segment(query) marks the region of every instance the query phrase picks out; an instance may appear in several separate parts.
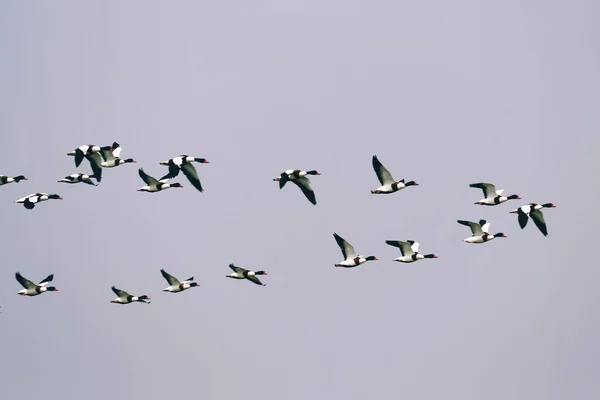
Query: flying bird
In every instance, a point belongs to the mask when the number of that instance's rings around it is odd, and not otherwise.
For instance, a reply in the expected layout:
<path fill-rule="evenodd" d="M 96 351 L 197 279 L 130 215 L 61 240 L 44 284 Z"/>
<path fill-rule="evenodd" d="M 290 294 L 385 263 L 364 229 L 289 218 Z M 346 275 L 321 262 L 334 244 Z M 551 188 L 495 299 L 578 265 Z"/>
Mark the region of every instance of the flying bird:
<path fill-rule="evenodd" d="M 169 274 L 162 268 L 160 271 L 163 277 L 166 279 L 170 286 L 162 290 L 168 292 L 177 293 L 175 292 L 180 292 L 193 287 L 199 287 L 199 283 L 193 282 L 194 278 L 195 277 L 191 277 L 183 281 L 180 281 L 173 276 Z"/>
<path fill-rule="evenodd" d="M 371 191 L 372 194 L 390 194 L 396 192 L 409 186 L 419 186 L 415 181 L 410 181 L 405 183 L 404 179 L 397 181 L 393 178 L 389 171 L 383 166 L 375 154 L 372 159 L 372 164 L 375 172 L 379 181 L 382 186 L 372 190 Z"/>
<path fill-rule="evenodd" d="M 83 145 L 72 151 L 66 154 L 75 157 L 75 166 L 79 168 L 79 166 L 85 157 L 90 163 L 93 173 L 95 176 L 97 181 L 100 182 L 102 173 L 102 158 L 100 154 L 102 148 L 97 145 Z"/>
<path fill-rule="evenodd" d="M 10 183 L 17 182 L 15 183 L 19 183 L 22 180 L 28 180 L 25 176 L 21 175 L 13 177 L 6 176 L 4 175 L 0 175 L 0 186 Z"/>
<path fill-rule="evenodd" d="M 296 169 L 285 170 L 279 177 L 273 178 L 273 180 L 278 182 L 281 190 L 289 180 L 290 181 L 297 185 L 301 190 L 309 201 L 314 205 L 316 205 L 316 198 L 309 179 L 308 180 L 308 175 L 321 175 L 317 170 L 311 170 L 307 171 Z"/>
<path fill-rule="evenodd" d="M 138 172 L 140 177 L 147 185 L 137 190 L 137 191 L 152 192 L 156 192 L 168 189 L 169 188 L 182 188 L 183 186 L 179 183 L 168 183 L 169 179 L 165 179 L 157 180 L 153 177 L 147 174 L 140 168 Z"/>
<path fill-rule="evenodd" d="M 90 185 L 97 186 L 98 184 L 93 182 L 90 178 L 95 178 L 95 176 L 82 173 L 75 173 L 77 174 L 72 174 L 62 179 L 58 180 L 58 182 L 72 184 L 74 184 L 82 182 Z"/>
<path fill-rule="evenodd" d="M 165 161 L 161 161 L 160 165 L 168 166 L 170 172 L 161 178 L 162 179 L 173 178 L 178 176 L 180 170 L 182 171 L 189 181 L 198 191 L 203 192 L 203 189 L 199 179 L 198 174 L 192 162 L 205 163 L 209 163 L 209 161 L 204 158 L 193 157 L 188 155 L 181 155 Z"/>
<path fill-rule="evenodd" d="M 552 203 L 536 204 L 538 203 L 530 203 L 509 212 L 518 214 L 518 221 L 521 229 L 524 229 L 527 224 L 529 217 L 530 217 L 543 235 L 547 237 L 548 233 L 547 228 L 542 211 L 543 208 L 555 208 L 556 206 Z"/>
<path fill-rule="evenodd" d="M 45 201 L 52 199 L 57 200 L 63 200 L 58 194 L 38 193 L 28 195 L 15 201 L 15 203 L 22 203 L 26 209 L 30 210 L 34 208 L 36 204 Z"/>
<path fill-rule="evenodd" d="M 225 276 L 227 277 L 237 279 L 246 279 L 258 285 L 265 286 L 257 277 L 259 275 L 267 275 L 267 271 L 256 271 L 256 272 L 240 267 L 236 266 L 232 263 L 228 265 L 234 272 Z"/>
<path fill-rule="evenodd" d="M 485 220 L 481 219 L 478 223 L 469 221 L 461 220 L 456 221 L 460 224 L 470 227 L 472 234 L 472 236 L 463 240 L 464 242 L 478 244 L 487 242 L 499 237 L 507 238 L 503 233 L 498 233 L 491 235 L 488 231 L 491 224 Z"/>
<path fill-rule="evenodd" d="M 419 243 L 415 241 L 411 240 L 404 241 L 394 240 L 386 240 L 385 243 L 391 246 L 399 248 L 402 255 L 402 257 L 399 257 L 393 260 L 394 261 L 405 263 L 411 263 L 421 259 L 430 258 L 438 258 L 438 256 L 433 254 L 422 254 L 418 252 L 419 247 Z"/>
<path fill-rule="evenodd" d="M 137 296 L 133 296 L 127 292 L 123 290 L 118 289 L 114 286 L 112 286 L 111 289 L 118 297 L 110 301 L 111 303 L 124 304 L 129 304 L 133 302 L 141 302 L 146 304 L 150 304 L 151 302 L 145 300 L 151 300 L 147 295 Z"/>
<path fill-rule="evenodd" d="M 494 184 L 481 182 L 482 183 L 475 183 L 468 185 L 473 188 L 478 188 L 482 190 L 485 197 L 483 199 L 476 202 L 473 204 L 492 206 L 500 204 L 508 200 L 521 199 L 519 195 L 515 194 L 508 196 L 502 196 L 504 189 L 496 190 L 495 186 Z"/>
<path fill-rule="evenodd" d="M 18 272 L 15 273 L 16 280 L 25 288 L 17 293 L 23 296 L 36 296 L 45 292 L 50 291 L 58 291 L 57 287 L 51 286 L 47 286 L 54 278 L 53 274 L 48 276 L 37 284 L 25 278 Z"/>
<path fill-rule="evenodd" d="M 120 154 L 122 149 L 119 143 L 115 142 L 110 146 L 106 146 L 101 148 L 100 153 L 104 161 L 101 162 L 101 166 L 105 168 L 113 168 L 126 163 L 137 163 L 133 158 L 124 159 L 120 158 Z"/>
<path fill-rule="evenodd" d="M 334 264 L 337 267 L 341 267 L 350 268 L 355 267 L 368 261 L 377 260 L 379 259 L 374 256 L 365 257 L 356 253 L 352 245 L 336 233 L 332 233 L 344 257 L 344 261 Z"/>

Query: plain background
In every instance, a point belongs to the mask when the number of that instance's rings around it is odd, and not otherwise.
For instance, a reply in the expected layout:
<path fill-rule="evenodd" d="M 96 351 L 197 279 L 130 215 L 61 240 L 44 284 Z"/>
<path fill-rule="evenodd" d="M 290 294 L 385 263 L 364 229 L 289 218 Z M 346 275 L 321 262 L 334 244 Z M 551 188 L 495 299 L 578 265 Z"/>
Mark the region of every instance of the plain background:
<path fill-rule="evenodd" d="M 255 1 L 4 1 L 0 6 L 0 174 L 27 176 L 30 180 L 0 187 L 3 265 L 0 280 L 0 398 L 32 397 L 51 399 L 159 399 L 174 395 L 213 399 L 567 399 L 599 399 L 599 268 L 594 255 L 599 194 L 596 183 L 599 86 L 598 2 L 592 1 Z M 66 153 L 83 144 L 109 145 L 116 140 L 136 163 L 105 170 L 99 187 L 57 183 L 64 175 L 91 170 L 85 161 L 79 169 Z M 211 164 L 195 164 L 206 191 L 199 194 L 182 175 L 175 179 L 186 187 L 155 194 L 135 192 L 143 185 L 137 167 L 159 178 L 168 170 L 158 163 L 181 153 L 207 158 Z M 318 203 L 313 207 L 293 184 L 280 190 L 272 178 L 288 168 L 317 169 L 323 175 L 311 178 Z M 533 224 L 522 231 L 509 211 L 528 202 L 554 202 L 558 208 L 544 211 L 550 236 L 544 238 Z M 420 185 L 389 196 L 369 194 L 379 184 L 370 164 L 375 153 L 396 179 L 416 180 Z M 483 194 L 467 185 L 484 180 L 524 198 L 495 207 L 473 205 Z M 471 234 L 456 219 L 490 220 L 492 233 L 502 231 L 509 237 L 478 246 L 461 242 Z M 409 265 L 392 262 L 399 250 L 384 244 L 386 239 L 419 240 L 422 252 L 440 256 Z M 28 298 L 18 296 L 17 270 L 36 282 L 53 272 L 59 292 Z M 342 257 L 332 232 L 345 237 L 360 253 L 381 258 L 351 270 L 333 267 Z M 266 287 L 226 278 L 230 261 L 254 270 L 267 269 Z M 160 267 L 182 279 L 193 276 L 202 286 L 179 294 L 164 293 Z M 114 305 L 111 285 L 153 298 L 152 304 Z M 37 191 L 59 193 L 64 201 L 48 201 L 29 211 L 13 201 Z"/>

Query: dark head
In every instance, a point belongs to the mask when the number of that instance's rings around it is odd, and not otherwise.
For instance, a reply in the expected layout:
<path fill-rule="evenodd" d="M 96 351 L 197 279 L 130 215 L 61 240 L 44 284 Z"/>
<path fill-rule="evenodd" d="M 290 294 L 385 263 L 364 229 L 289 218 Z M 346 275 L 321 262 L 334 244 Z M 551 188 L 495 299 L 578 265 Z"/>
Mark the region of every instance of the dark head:
<path fill-rule="evenodd" d="M 48 292 L 49 291 L 59 291 L 56 287 L 52 286 L 50 286 L 46 288 Z"/>
<path fill-rule="evenodd" d="M 500 238 L 504 238 L 508 237 L 504 234 L 500 232 L 493 235 L 495 236 L 493 237 L 497 238 L 502 237 Z"/>
<path fill-rule="evenodd" d="M 62 200 L 62 196 L 61 198 L 58 194 L 51 194 L 47 197 L 50 199 L 53 199 Z"/>
<path fill-rule="evenodd" d="M 552 203 L 545 203 L 541 205 L 543 206 L 541 207 L 548 208 L 556 208 L 556 206 Z"/>
<path fill-rule="evenodd" d="M 433 254 L 428 254 L 424 255 L 424 258 L 438 258 L 438 256 Z"/>
<path fill-rule="evenodd" d="M 139 296 L 138 299 L 141 300 L 150 300 L 150 297 L 146 295 L 141 295 L 143 296 Z"/>
<path fill-rule="evenodd" d="M 260 270 L 262 271 L 257 271 L 256 270 L 255 275 L 267 275 L 267 273 L 268 272 L 264 271 Z"/>
<path fill-rule="evenodd" d="M 199 284 L 195 282 L 191 282 L 189 285 L 191 286 L 189 287 L 197 287 L 201 286 Z"/>
<path fill-rule="evenodd" d="M 179 183 L 173 183 L 168 185 L 170 186 L 169 187 L 177 188 L 181 188 L 184 186 Z"/>
<path fill-rule="evenodd" d="M 13 176 L 14 181 L 18 183 L 19 181 L 24 180 L 28 180 L 25 176 L 21 175 L 18 176 L 14 177 Z"/>
<path fill-rule="evenodd" d="M 414 181 L 408 181 L 410 182 L 406 182 L 405 185 L 406 186 L 418 186 L 419 184 Z"/>
<path fill-rule="evenodd" d="M 507 197 L 508 200 L 512 200 L 521 199 L 519 195 L 515 194 L 511 195 Z"/>
<path fill-rule="evenodd" d="M 195 158 L 195 161 L 199 163 L 209 163 L 209 161 L 204 158 Z"/>
<path fill-rule="evenodd" d="M 308 173 L 306 174 L 311 175 L 321 175 L 318 171 L 314 170 L 311 170 L 306 172 Z"/>
<path fill-rule="evenodd" d="M 136 163 L 136 161 L 130 158 L 123 160 L 124 163 Z"/>
<path fill-rule="evenodd" d="M 374 256 L 369 256 L 365 258 L 368 262 L 369 261 L 378 260 L 378 258 Z"/>

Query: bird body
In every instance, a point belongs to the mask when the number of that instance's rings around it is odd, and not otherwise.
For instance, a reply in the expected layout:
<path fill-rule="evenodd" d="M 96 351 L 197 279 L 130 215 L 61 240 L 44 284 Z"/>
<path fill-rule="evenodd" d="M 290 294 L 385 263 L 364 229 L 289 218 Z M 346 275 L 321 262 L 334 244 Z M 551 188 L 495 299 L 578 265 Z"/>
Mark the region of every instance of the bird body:
<path fill-rule="evenodd" d="M 310 180 L 308 179 L 308 175 L 321 175 L 317 170 L 311 170 L 307 171 L 296 169 L 285 170 L 279 177 L 273 178 L 273 180 L 278 182 L 281 190 L 289 180 L 298 186 L 308 200 L 314 205 L 316 205 L 316 198 Z"/>

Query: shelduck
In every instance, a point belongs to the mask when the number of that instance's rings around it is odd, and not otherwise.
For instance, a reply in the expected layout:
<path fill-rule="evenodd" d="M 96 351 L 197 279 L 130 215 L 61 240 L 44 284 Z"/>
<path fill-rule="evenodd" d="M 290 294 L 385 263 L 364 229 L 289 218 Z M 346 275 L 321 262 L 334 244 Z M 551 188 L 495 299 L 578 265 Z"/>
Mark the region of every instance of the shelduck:
<path fill-rule="evenodd" d="M 10 183 L 14 183 L 12 182 L 18 183 L 22 180 L 28 180 L 25 176 L 21 175 L 13 177 L 6 176 L 4 175 L 0 175 L 0 186 Z"/>
<path fill-rule="evenodd" d="M 160 179 L 169 179 L 178 176 L 180 170 L 182 171 L 189 181 L 198 191 L 203 192 L 203 188 L 199 179 L 197 171 L 191 162 L 206 163 L 210 162 L 204 158 L 200 158 L 187 155 L 181 155 L 165 161 L 161 161 L 160 165 L 168 166 L 170 172 Z"/>
<path fill-rule="evenodd" d="M 146 304 L 150 304 L 151 302 L 145 300 L 151 300 L 147 295 L 137 296 L 133 296 L 127 292 L 123 290 L 118 289 L 114 286 L 112 286 L 111 289 L 118 297 L 110 301 L 111 303 L 122 304 L 129 304 L 135 302 L 141 302 Z"/>
<path fill-rule="evenodd" d="M 281 190 L 289 180 L 290 181 L 297 185 L 301 190 L 309 201 L 314 205 L 316 205 L 316 199 L 314 191 L 312 188 L 310 180 L 308 179 L 308 175 L 321 175 L 317 170 L 311 170 L 307 171 L 296 169 L 285 170 L 279 177 L 273 178 L 273 180 L 278 182 Z"/>
<path fill-rule="evenodd" d="M 555 208 L 556 206 L 552 203 L 536 204 L 538 203 L 530 203 L 509 212 L 518 214 L 518 221 L 521 229 L 524 229 L 527 224 L 529 216 L 531 218 L 537 227 L 544 236 L 548 235 L 547 227 L 542 211 L 543 208 Z"/>
<path fill-rule="evenodd" d="M 95 176 L 82 173 L 75 173 L 77 174 L 72 174 L 62 179 L 58 180 L 58 182 L 63 183 L 74 184 L 82 182 L 90 185 L 97 186 L 98 184 L 93 182 L 90 178 L 95 178 Z"/>
<path fill-rule="evenodd" d="M 176 293 L 177 292 L 181 292 L 187 289 L 194 287 L 199 287 L 199 283 L 193 282 L 194 278 L 195 277 L 191 277 L 183 281 L 180 281 L 176 278 L 168 273 L 162 268 L 160 271 L 163 277 L 166 279 L 170 286 L 162 290 L 168 292 Z"/>
<path fill-rule="evenodd" d="M 364 263 L 368 261 L 378 260 L 378 258 L 374 256 L 365 257 L 356 253 L 352 245 L 336 233 L 332 233 L 344 257 L 344 261 L 334 264 L 337 267 L 341 267 L 350 268 L 355 267 Z"/>
<path fill-rule="evenodd" d="M 168 183 L 169 179 L 165 179 L 157 180 L 153 177 L 147 174 L 140 168 L 138 172 L 140 177 L 147 185 L 137 190 L 139 191 L 150 192 L 156 192 L 168 189 L 169 188 L 182 188 L 183 186 L 179 183 Z"/>
<path fill-rule="evenodd" d="M 47 286 L 54 278 L 53 274 L 51 274 L 37 284 L 23 277 L 19 272 L 15 273 L 16 280 L 25 288 L 17 293 L 23 296 L 36 296 L 45 292 L 52 291 L 58 291 L 57 287 L 51 286 Z"/>
<path fill-rule="evenodd" d="M 26 209 L 30 210 L 34 208 L 36 204 L 45 201 L 52 199 L 57 200 L 63 200 L 58 194 L 38 193 L 28 195 L 15 201 L 15 203 L 22 203 Z"/>
<path fill-rule="evenodd" d="M 438 256 L 433 254 L 424 254 L 418 253 L 419 243 L 413 240 L 402 241 L 396 240 L 386 240 L 385 243 L 391 246 L 399 248 L 402 255 L 402 257 L 399 257 L 393 260 L 394 261 L 405 263 L 411 263 L 421 259 L 438 258 Z"/>
<path fill-rule="evenodd" d="M 105 168 L 113 168 L 126 163 L 137 163 L 133 158 L 124 159 L 120 158 L 120 154 L 122 150 L 120 143 L 114 142 L 112 146 L 106 146 L 101 148 L 100 153 L 104 161 L 101 162 L 101 166 Z"/>
<path fill-rule="evenodd" d="M 85 157 L 90 163 L 93 173 L 99 183 L 100 182 L 102 173 L 102 158 L 100 154 L 102 148 L 97 145 L 83 145 L 72 151 L 66 154 L 75 157 L 75 166 L 79 168 L 79 166 Z"/>
<path fill-rule="evenodd" d="M 500 204 L 509 200 L 521 199 L 519 195 L 515 194 L 508 196 L 502 196 L 504 189 L 496 190 L 495 186 L 494 184 L 481 182 L 482 183 L 475 183 L 468 185 L 473 188 L 478 188 L 482 190 L 485 197 L 483 199 L 476 202 L 473 204 L 481 205 L 492 206 Z"/>
<path fill-rule="evenodd" d="M 383 185 L 371 191 L 372 194 L 390 194 L 396 192 L 409 186 L 419 186 L 415 181 L 410 181 L 405 183 L 404 179 L 397 181 L 393 178 L 389 171 L 383 166 L 375 154 L 374 156 L 373 154 L 372 161 L 373 168 L 381 185 Z"/>
<path fill-rule="evenodd" d="M 499 237 L 506 238 L 506 237 L 502 232 L 491 235 L 488 231 L 491 224 L 485 220 L 481 219 L 478 223 L 464 220 L 458 220 L 457 223 L 470 227 L 472 234 L 472 236 L 463 240 L 463 241 L 467 243 L 478 244 L 487 242 Z"/>
<path fill-rule="evenodd" d="M 257 276 L 262 275 L 267 275 L 267 272 L 261 270 L 255 272 L 235 265 L 232 263 L 228 265 L 234 272 L 226 275 L 226 277 L 236 279 L 246 279 L 258 285 L 265 286 L 257 277 Z"/>

